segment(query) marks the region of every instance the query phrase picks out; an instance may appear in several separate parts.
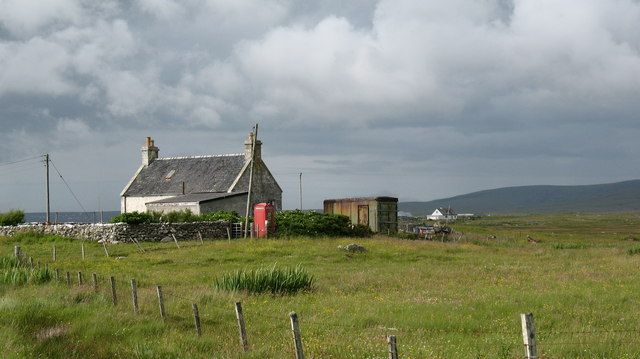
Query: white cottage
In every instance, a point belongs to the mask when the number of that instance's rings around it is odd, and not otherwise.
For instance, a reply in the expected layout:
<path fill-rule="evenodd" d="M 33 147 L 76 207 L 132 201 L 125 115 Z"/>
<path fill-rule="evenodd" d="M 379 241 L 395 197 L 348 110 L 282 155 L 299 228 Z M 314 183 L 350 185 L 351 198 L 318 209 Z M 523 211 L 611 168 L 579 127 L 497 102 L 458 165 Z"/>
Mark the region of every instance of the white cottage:
<path fill-rule="evenodd" d="M 142 150 L 142 163 L 121 194 L 121 213 L 153 211 L 168 212 L 188 209 L 197 214 L 223 210 L 245 213 L 254 136 L 251 132 L 244 144 L 245 148 L 244 154 L 231 154 L 159 158 L 159 149 L 154 145 L 154 140 L 148 136 Z M 282 190 L 262 159 L 261 152 L 262 141 L 256 140 L 255 148 L 251 203 L 272 202 L 278 210 L 282 206 Z"/>
<path fill-rule="evenodd" d="M 427 219 L 430 220 L 453 220 L 457 219 L 457 214 L 449 207 L 450 208 L 446 208 L 440 207 L 442 208 L 437 208 L 431 215 L 427 215 Z"/>

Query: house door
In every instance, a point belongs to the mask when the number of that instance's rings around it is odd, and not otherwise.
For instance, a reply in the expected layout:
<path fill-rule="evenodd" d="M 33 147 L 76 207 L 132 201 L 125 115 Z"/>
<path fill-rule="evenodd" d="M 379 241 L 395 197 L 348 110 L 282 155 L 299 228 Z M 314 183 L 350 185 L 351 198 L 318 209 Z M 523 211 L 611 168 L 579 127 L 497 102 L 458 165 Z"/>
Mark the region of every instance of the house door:
<path fill-rule="evenodd" d="M 369 226 L 369 206 L 367 205 L 359 205 L 358 208 L 358 224 Z"/>

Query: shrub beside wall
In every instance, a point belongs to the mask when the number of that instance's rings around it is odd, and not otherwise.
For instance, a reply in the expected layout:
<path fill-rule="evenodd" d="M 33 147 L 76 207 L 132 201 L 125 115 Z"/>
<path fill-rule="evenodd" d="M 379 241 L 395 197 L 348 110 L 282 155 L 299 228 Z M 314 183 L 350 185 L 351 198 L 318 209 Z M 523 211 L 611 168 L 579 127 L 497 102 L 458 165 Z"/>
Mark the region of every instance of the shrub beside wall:
<path fill-rule="evenodd" d="M 236 212 L 226 211 L 221 211 L 196 215 L 187 209 L 182 211 L 176 211 L 167 213 L 153 212 L 135 212 L 122 213 L 112 218 L 110 222 L 113 223 L 139 224 L 144 223 L 183 223 L 224 221 L 235 223 L 240 222 L 240 217 Z"/>
<path fill-rule="evenodd" d="M 149 213 L 144 212 L 140 213 L 140 212 L 135 211 L 133 212 L 122 213 L 111 218 L 110 222 L 113 223 L 140 224 L 143 223 L 150 223 L 154 222 L 153 216 Z"/>
<path fill-rule="evenodd" d="M 0 226 L 14 226 L 20 224 L 24 222 L 24 212 L 21 210 L 11 210 L 5 213 L 0 213 Z"/>
<path fill-rule="evenodd" d="M 330 214 L 308 211 L 292 210 L 294 211 L 285 211 L 277 212 L 276 216 L 277 230 L 277 235 L 286 236 L 334 236 L 363 237 L 370 236 L 372 233 L 369 227 L 361 225 L 353 226 L 347 216 L 334 214 Z"/>

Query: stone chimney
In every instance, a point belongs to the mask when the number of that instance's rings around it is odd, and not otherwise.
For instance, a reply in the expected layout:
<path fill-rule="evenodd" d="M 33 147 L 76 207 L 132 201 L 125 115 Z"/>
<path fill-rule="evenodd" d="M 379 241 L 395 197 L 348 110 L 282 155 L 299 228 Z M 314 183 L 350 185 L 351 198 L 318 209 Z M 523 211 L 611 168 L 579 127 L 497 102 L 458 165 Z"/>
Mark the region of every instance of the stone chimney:
<path fill-rule="evenodd" d="M 245 154 L 245 159 L 246 161 L 251 160 L 252 154 L 252 146 L 254 139 L 254 133 L 250 132 L 247 138 L 244 143 L 245 147 L 244 156 Z M 257 140 L 255 146 L 255 159 L 256 161 L 260 159 L 261 157 L 261 148 L 262 142 L 259 140 Z"/>
<path fill-rule="evenodd" d="M 142 165 L 147 166 L 157 159 L 159 154 L 159 149 L 154 145 L 154 141 L 151 137 L 147 137 L 145 143 L 145 144 L 142 148 Z"/>

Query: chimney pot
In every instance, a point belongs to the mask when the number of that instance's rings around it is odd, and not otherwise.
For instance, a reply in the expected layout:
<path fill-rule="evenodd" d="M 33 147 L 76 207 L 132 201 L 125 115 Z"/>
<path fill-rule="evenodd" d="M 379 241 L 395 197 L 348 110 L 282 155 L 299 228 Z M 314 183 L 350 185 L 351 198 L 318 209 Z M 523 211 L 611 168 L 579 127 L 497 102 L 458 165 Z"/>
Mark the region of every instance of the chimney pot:
<path fill-rule="evenodd" d="M 245 154 L 245 160 L 247 161 L 251 160 L 252 156 L 252 148 L 254 140 L 256 141 L 255 142 L 255 154 L 254 156 L 256 161 L 259 161 L 261 158 L 261 147 L 262 143 L 260 140 L 256 140 L 253 132 L 254 131 L 250 132 L 247 138 L 244 143 L 245 147 L 244 156 Z"/>
<path fill-rule="evenodd" d="M 142 147 L 142 165 L 147 166 L 157 159 L 159 155 L 159 148 L 155 147 L 154 142 L 151 137 L 146 137 L 145 146 Z"/>

